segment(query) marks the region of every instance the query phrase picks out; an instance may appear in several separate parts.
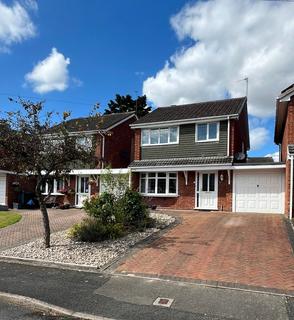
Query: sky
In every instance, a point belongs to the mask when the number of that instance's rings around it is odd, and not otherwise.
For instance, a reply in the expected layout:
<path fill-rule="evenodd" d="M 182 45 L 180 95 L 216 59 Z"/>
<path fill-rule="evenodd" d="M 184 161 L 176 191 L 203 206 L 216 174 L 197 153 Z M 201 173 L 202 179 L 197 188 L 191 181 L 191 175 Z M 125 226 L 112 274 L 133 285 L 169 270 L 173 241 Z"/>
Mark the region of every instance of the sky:
<path fill-rule="evenodd" d="M 293 18 L 294 2 L 288 1 L 231 0 L 201 1 L 173 0 L 166 1 L 134 0 L 77 0 L 73 1 L 65 0 L 0 0 L 0 118 L 7 111 L 16 107 L 8 101 L 8 97 L 18 97 L 29 98 L 35 101 L 44 100 L 46 109 L 57 111 L 71 110 L 73 117 L 87 116 L 95 103 L 100 102 L 101 113 L 110 99 L 114 98 L 115 94 L 147 95 L 149 103 L 154 107 L 235 97 L 246 96 L 246 83 L 243 79 L 248 78 L 248 101 L 251 147 L 250 156 L 276 155 L 277 149 L 273 142 L 275 101 L 280 91 L 294 82 L 293 54 L 294 50 L 294 22 Z"/>

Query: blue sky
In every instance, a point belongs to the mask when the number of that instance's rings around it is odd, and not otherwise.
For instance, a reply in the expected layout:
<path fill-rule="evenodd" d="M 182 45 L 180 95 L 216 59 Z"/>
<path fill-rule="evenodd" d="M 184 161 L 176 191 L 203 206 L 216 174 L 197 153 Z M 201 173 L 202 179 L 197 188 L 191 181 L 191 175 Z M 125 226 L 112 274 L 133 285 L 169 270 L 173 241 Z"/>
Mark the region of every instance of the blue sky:
<path fill-rule="evenodd" d="M 244 96 L 246 83 L 238 80 L 249 76 L 249 107 L 253 149 L 250 155 L 264 155 L 278 150 L 273 143 L 274 114 L 275 98 L 282 89 L 294 80 L 294 71 L 287 57 L 293 55 L 293 45 L 286 41 L 294 32 L 294 26 L 286 27 L 291 4 L 273 4 L 268 2 L 236 1 L 224 0 L 203 2 L 179 0 L 167 1 L 133 0 L 87 0 L 44 0 L 37 2 L 33 0 L 22 0 L 16 1 L 0 0 L 0 111 L 7 110 L 15 106 L 8 102 L 8 96 L 32 97 L 36 100 L 44 99 L 48 110 L 71 110 L 73 117 L 88 115 L 91 108 L 96 102 L 100 102 L 102 111 L 110 99 L 117 93 L 134 95 L 145 93 L 154 105 L 164 105 L 224 98 L 227 93 L 232 96 Z M 252 17 L 249 23 L 244 17 Z M 273 50 L 273 44 L 280 50 Z"/>

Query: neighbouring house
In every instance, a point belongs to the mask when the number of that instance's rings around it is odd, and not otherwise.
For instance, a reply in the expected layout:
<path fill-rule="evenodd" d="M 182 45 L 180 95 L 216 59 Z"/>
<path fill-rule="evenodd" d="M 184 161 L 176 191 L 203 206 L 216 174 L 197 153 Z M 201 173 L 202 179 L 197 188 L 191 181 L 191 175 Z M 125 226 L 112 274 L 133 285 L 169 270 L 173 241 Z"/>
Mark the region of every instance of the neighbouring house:
<path fill-rule="evenodd" d="M 274 139 L 275 143 L 279 145 L 279 156 L 281 161 L 286 163 L 285 178 L 285 210 L 291 220 L 293 217 L 293 181 L 294 143 L 294 83 L 292 85 L 283 90 L 277 99 L 276 106 L 276 111 L 275 134 Z"/>
<path fill-rule="evenodd" d="M 0 211 L 9 209 L 7 208 L 12 208 L 15 204 L 18 208 L 22 208 L 22 206 L 30 200 L 34 198 L 35 184 L 35 177 L 28 177 L 20 175 L 17 175 L 12 172 L 8 170 L 0 169 Z"/>
<path fill-rule="evenodd" d="M 100 189 L 100 184 L 99 177 L 107 166 L 112 167 L 112 172 L 117 173 L 128 173 L 127 168 L 131 161 L 133 136 L 130 126 L 137 118 L 134 112 L 128 112 L 124 113 L 118 113 L 105 115 L 97 117 L 92 117 L 72 119 L 66 122 L 66 127 L 70 135 L 77 137 L 75 142 L 88 148 L 95 148 L 94 156 L 90 164 L 83 163 L 74 166 L 70 172 L 68 177 L 53 181 L 51 197 L 47 201 L 53 205 L 61 204 L 65 201 L 74 206 L 79 207 L 83 206 L 83 201 L 91 195 L 99 193 Z M 48 184 L 43 186 L 43 195 L 48 194 Z"/>
<path fill-rule="evenodd" d="M 145 198 L 148 204 L 164 208 L 211 210 L 262 213 L 285 213 L 284 191 L 285 187 L 284 177 L 285 163 L 274 163 L 272 158 L 249 158 L 246 153 L 250 148 L 247 106 L 247 97 L 237 98 L 165 107 L 159 108 L 133 123 L 131 127 L 134 131 L 134 160 L 129 167 L 132 173 L 132 187 L 138 190 Z"/>

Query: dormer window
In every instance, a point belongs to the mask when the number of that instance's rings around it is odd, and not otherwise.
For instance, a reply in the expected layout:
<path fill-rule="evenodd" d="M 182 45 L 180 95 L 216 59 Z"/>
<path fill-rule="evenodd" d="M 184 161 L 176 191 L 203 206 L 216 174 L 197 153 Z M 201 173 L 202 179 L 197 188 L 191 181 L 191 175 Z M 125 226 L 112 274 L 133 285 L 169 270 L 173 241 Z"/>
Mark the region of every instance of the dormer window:
<path fill-rule="evenodd" d="M 155 145 L 173 144 L 177 144 L 179 140 L 179 129 L 176 125 L 175 127 L 160 128 L 152 129 L 142 129 L 142 135 L 141 144 L 142 146 Z"/>
<path fill-rule="evenodd" d="M 202 123 L 196 124 L 196 142 L 219 141 L 219 122 L 210 122 L 208 123 Z"/>

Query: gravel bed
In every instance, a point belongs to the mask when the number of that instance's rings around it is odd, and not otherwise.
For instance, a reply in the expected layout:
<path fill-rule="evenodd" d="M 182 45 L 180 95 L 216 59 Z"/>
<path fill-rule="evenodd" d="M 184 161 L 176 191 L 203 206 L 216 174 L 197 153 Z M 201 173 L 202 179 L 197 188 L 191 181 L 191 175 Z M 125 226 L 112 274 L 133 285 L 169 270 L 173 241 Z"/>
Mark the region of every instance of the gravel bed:
<path fill-rule="evenodd" d="M 46 249 L 43 244 L 43 239 L 39 239 L 1 252 L 1 257 L 6 256 L 22 258 L 36 259 L 51 262 L 55 262 L 68 263 L 80 265 L 92 266 L 100 268 L 109 263 L 114 259 L 124 254 L 137 243 L 154 233 L 166 227 L 175 221 L 175 218 L 165 214 L 159 213 L 151 213 L 150 216 L 156 220 L 156 228 L 147 229 L 143 232 L 137 232 L 129 234 L 122 238 L 115 240 L 110 240 L 94 243 L 81 242 L 72 240 L 67 236 L 68 230 L 51 234 L 51 247 Z"/>

